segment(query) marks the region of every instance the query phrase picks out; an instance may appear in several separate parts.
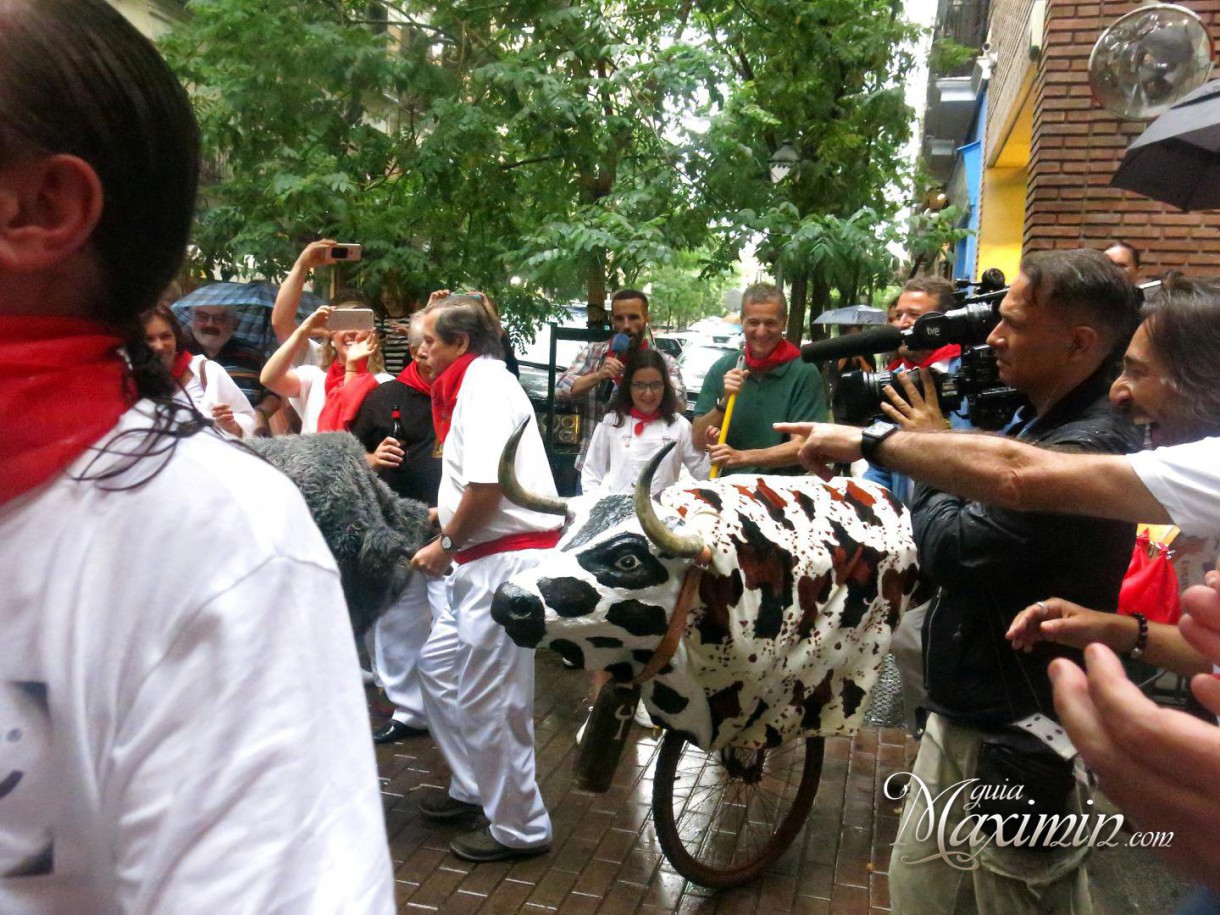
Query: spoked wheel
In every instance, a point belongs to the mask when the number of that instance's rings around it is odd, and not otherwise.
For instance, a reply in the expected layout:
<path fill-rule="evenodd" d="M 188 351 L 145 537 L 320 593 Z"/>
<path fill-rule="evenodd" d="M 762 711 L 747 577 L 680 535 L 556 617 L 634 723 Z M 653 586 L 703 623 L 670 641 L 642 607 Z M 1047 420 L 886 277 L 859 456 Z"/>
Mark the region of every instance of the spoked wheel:
<path fill-rule="evenodd" d="M 801 830 L 818 790 L 823 760 L 823 738 L 797 740 L 771 750 L 745 750 L 730 748 L 708 754 L 671 730 L 665 734 L 655 768 L 652 806 L 655 829 L 663 852 L 677 871 L 689 880 L 710 888 L 734 887 L 754 879 L 783 854 Z"/>

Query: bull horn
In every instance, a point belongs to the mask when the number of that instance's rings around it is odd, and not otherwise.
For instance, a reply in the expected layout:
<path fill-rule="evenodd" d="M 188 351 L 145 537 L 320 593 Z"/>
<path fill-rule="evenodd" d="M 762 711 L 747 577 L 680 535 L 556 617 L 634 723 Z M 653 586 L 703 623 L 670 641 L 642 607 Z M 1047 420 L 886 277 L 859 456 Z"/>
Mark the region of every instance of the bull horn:
<path fill-rule="evenodd" d="M 678 557 L 691 558 L 698 556 L 704 549 L 702 538 L 696 534 L 683 534 L 670 530 L 658 516 L 653 505 L 651 493 L 652 480 L 659 465 L 677 443 L 671 442 L 655 454 L 645 467 L 634 487 L 633 503 L 637 517 L 646 536 L 662 551 Z"/>
<path fill-rule="evenodd" d="M 502 452 L 498 468 L 498 480 L 505 497 L 515 505 L 534 511 L 569 517 L 569 512 L 566 500 L 528 492 L 518 482 L 515 471 L 515 464 L 518 446 L 530 419 L 526 417 L 519 424 L 507 441 Z"/>

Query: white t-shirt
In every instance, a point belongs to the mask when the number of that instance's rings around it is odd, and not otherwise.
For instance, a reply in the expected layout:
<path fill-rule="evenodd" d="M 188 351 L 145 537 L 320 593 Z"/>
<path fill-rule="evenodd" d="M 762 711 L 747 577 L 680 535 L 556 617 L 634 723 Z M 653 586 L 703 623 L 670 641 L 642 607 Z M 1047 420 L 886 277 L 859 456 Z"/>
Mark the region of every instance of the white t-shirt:
<path fill-rule="evenodd" d="M 191 376 L 185 385 L 176 391 L 174 399 L 193 405 L 207 418 L 212 418 L 212 408 L 218 404 L 227 404 L 232 410 L 234 420 L 243 431 L 245 437 L 252 437 L 257 425 L 255 412 L 247 397 L 231 378 L 223 366 L 216 362 L 208 360 L 204 355 L 195 355 L 190 362 Z M 201 382 L 206 373 L 206 388 Z"/>
<path fill-rule="evenodd" d="M 1189 443 L 1134 453 L 1126 457 L 1134 471 L 1150 492 L 1165 509 L 1173 521 L 1187 536 L 1204 537 L 1220 535 L 1220 436 Z"/>
<path fill-rule="evenodd" d="M 213 435 L 203 432 L 179 442 L 159 473 L 134 490 L 106 491 L 144 477 L 155 465 L 144 459 L 122 477 L 101 483 L 73 481 L 94 455 L 89 452 L 55 480 L 0 507 L 0 771 L 0 912 L 10 915 L 145 913 L 252 915 L 315 913 L 393 913 L 392 880 L 379 789 L 354 645 L 335 564 L 295 487 L 273 468 Z M 143 401 L 123 416 L 117 431 L 147 428 L 151 407 Z"/>
<path fill-rule="evenodd" d="M 442 529 L 451 521 L 468 483 L 497 483 L 499 460 L 505 443 L 522 419 L 529 417 L 531 421 L 522 438 L 516 460 L 517 479 L 527 491 L 553 497 L 558 494 L 528 396 L 500 360 L 485 355 L 469 365 L 460 388 L 447 437 L 443 444 L 442 475 L 438 496 L 438 511 Z M 555 530 L 562 521 L 557 516 L 527 510 L 501 498 L 496 511 L 482 522 L 470 540 L 458 546 L 467 547 L 517 533 Z"/>
<path fill-rule="evenodd" d="M 287 398 L 301 420 L 302 425 L 301 434 L 317 433 L 318 429 L 318 422 L 326 400 L 325 384 L 328 371 L 315 365 L 306 364 L 295 367 L 300 386 L 298 396 Z M 392 380 L 394 376 L 384 373 L 379 373 L 374 376 L 379 384 Z"/>
<path fill-rule="evenodd" d="M 660 449 L 670 442 L 676 444 L 659 466 L 653 479 L 652 490 L 654 494 L 682 479 L 706 479 L 710 469 L 710 460 L 706 453 L 695 448 L 692 441 L 690 423 L 682 414 L 675 415 L 673 423 L 667 425 L 663 419 L 647 423 L 638 436 L 633 431 L 638 421 L 629 416 L 623 418 L 621 427 L 615 427 L 616 414 L 608 413 L 594 430 L 581 475 L 582 490 L 587 494 L 630 493 L 646 464 Z"/>

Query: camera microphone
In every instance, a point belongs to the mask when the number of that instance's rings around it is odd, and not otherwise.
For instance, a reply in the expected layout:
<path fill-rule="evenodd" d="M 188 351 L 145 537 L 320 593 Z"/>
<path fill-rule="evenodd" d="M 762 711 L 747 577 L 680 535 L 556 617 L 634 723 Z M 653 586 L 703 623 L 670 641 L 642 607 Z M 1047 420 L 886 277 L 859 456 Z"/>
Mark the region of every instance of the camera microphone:
<path fill-rule="evenodd" d="M 801 347 L 801 356 L 804 362 L 816 362 L 858 355 L 872 355 L 897 349 L 903 342 L 902 332 L 898 328 L 887 325 L 879 325 L 859 332 L 806 344 Z"/>
<path fill-rule="evenodd" d="M 627 334 L 617 333 L 612 337 L 608 354 L 613 356 L 621 361 L 630 347 L 631 339 Z M 597 399 L 603 403 L 608 402 L 613 394 L 616 383 L 614 379 L 604 379 L 599 387 Z"/>

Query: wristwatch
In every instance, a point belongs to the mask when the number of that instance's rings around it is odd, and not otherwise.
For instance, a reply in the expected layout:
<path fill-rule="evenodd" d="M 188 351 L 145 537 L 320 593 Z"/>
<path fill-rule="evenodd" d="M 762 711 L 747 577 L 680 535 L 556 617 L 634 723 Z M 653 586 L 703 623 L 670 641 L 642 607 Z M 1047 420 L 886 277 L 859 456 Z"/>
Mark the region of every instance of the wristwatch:
<path fill-rule="evenodd" d="M 871 464 L 875 466 L 884 466 L 877 453 L 881 443 L 896 432 L 900 431 L 900 427 L 891 422 L 878 420 L 860 430 L 862 436 L 860 446 L 861 456 Z"/>
<path fill-rule="evenodd" d="M 447 553 L 455 552 L 457 548 L 453 540 L 446 534 L 442 533 L 440 539 L 440 544 L 443 550 Z"/>

